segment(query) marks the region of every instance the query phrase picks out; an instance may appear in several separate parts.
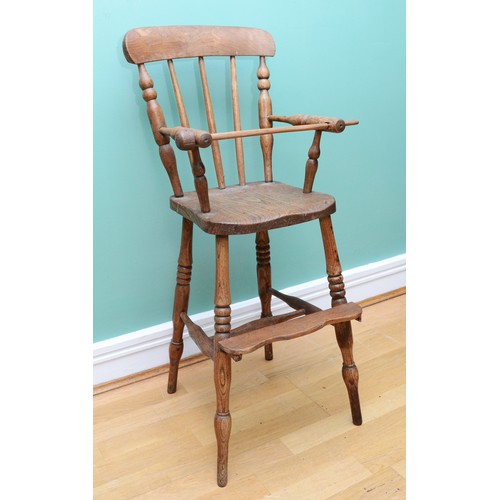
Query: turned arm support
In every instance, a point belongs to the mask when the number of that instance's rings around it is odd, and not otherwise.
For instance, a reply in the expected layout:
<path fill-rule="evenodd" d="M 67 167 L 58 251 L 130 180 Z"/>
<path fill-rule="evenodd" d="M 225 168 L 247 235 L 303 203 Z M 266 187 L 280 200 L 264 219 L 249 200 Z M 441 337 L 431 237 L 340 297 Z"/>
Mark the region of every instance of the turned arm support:
<path fill-rule="evenodd" d="M 159 132 L 164 136 L 171 137 L 175 142 L 178 148 L 182 150 L 190 151 L 200 147 L 205 148 L 212 144 L 212 137 L 210 133 L 205 131 L 193 129 L 185 127 L 175 127 L 171 128 L 165 127 L 160 127 Z"/>
<path fill-rule="evenodd" d="M 291 124 L 292 126 L 323 125 L 323 128 L 316 129 L 312 144 L 308 152 L 303 190 L 304 193 L 311 193 L 312 191 L 314 180 L 318 167 L 318 159 L 320 155 L 320 143 L 322 132 L 327 132 L 340 133 L 345 130 L 346 126 L 358 125 L 359 121 L 345 121 L 339 118 L 309 115 L 302 115 L 284 116 L 270 115 L 268 117 L 270 121 L 282 122 Z"/>
<path fill-rule="evenodd" d="M 176 127 L 172 128 L 164 127 L 160 127 L 159 131 L 162 136 L 173 138 L 176 144 L 179 149 L 189 151 L 192 170 L 195 188 L 200 205 L 200 209 L 204 213 L 210 212 L 210 206 L 207 180 L 205 176 L 205 168 L 200 155 L 199 148 L 204 148 L 209 146 L 212 142 L 212 136 L 208 132 L 184 127 Z"/>

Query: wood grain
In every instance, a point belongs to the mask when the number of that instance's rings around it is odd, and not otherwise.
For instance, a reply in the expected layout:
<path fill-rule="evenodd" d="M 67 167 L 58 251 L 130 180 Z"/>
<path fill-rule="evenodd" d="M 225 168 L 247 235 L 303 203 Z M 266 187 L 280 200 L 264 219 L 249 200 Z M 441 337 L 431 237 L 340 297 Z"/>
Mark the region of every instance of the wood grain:
<path fill-rule="evenodd" d="M 219 132 L 212 134 L 212 140 L 223 140 L 234 139 L 240 137 L 268 136 L 282 133 L 297 132 L 316 130 L 326 130 L 330 126 L 326 123 L 315 123 L 309 124 L 283 127 L 269 128 L 250 129 L 238 131 L 233 131 Z M 273 181 L 270 178 L 268 182 Z"/>
<path fill-rule="evenodd" d="M 265 56 L 261 54 L 260 59 L 260 64 L 257 71 L 259 95 L 258 103 L 259 123 L 259 127 L 262 129 L 268 129 L 273 127 L 272 121 L 268 118 L 272 113 L 272 102 L 269 94 L 270 84 L 269 80 L 270 72 L 267 66 Z M 264 177 L 266 182 L 270 182 L 273 180 L 272 171 L 272 163 L 273 135 L 261 135 L 260 139 L 264 165 Z"/>
<path fill-rule="evenodd" d="M 297 114 L 292 116 L 284 116 L 272 115 L 268 117 L 270 121 L 276 121 L 288 123 L 294 125 L 316 124 L 321 123 L 327 124 L 328 126 L 325 130 L 329 132 L 340 133 L 344 131 L 347 124 L 343 119 L 332 117 L 308 115 Z M 349 125 L 355 125 L 360 122 L 350 120 Z"/>
<path fill-rule="evenodd" d="M 339 372 L 341 357 L 332 339 L 331 327 L 326 327 L 312 335 L 275 345 L 275 354 L 279 362 L 266 362 L 258 351 L 247 356 L 234 366 L 231 393 L 234 423 L 231 436 L 229 482 L 222 492 L 214 480 L 214 456 L 216 447 L 212 424 L 214 397 L 211 361 L 207 360 L 182 368 L 178 392 L 172 397 L 165 394 L 165 373 L 94 396 L 94 499 L 101 500 L 135 498 L 195 500 L 213 498 L 330 498 L 345 500 L 380 498 L 405 500 L 405 294 L 365 307 L 363 323 L 353 323 L 358 365 L 364 377 L 360 381 L 360 390 L 363 398 L 364 424 L 360 427 L 353 426 L 345 399 L 345 387 Z"/>
<path fill-rule="evenodd" d="M 176 283 L 172 316 L 173 329 L 172 338 L 169 348 L 169 357 L 170 363 L 167 390 L 170 394 L 175 393 L 177 386 L 177 379 L 179 364 L 184 349 L 183 338 L 184 322 L 180 314 L 187 312 L 189 300 L 192 269 L 192 249 L 193 223 L 187 219 L 183 219 L 182 224 L 181 241 L 178 260 Z"/>
<path fill-rule="evenodd" d="M 230 354 L 247 354 L 269 343 L 297 338 L 319 330 L 325 326 L 361 318 L 362 310 L 356 303 L 347 303 L 333 308 L 318 312 L 285 322 L 265 327 L 258 330 L 232 335 L 219 343 L 221 349 Z"/>
<path fill-rule="evenodd" d="M 320 308 L 304 300 L 297 297 L 288 295 L 281 292 L 272 288 L 270 290 L 271 294 L 275 296 L 284 302 L 291 307 L 296 310 L 304 310 L 306 314 L 310 314 L 321 311 Z"/>
<path fill-rule="evenodd" d="M 169 59 L 205 56 L 273 56 L 275 52 L 275 46 L 272 36 L 264 30 L 254 28 L 209 26 L 160 26 L 158 27 L 146 27 L 133 29 L 127 32 L 123 41 L 123 51 L 128 62 L 136 64 Z"/>
<path fill-rule="evenodd" d="M 181 198 L 170 197 L 170 205 L 173 210 L 197 224 L 201 229 L 210 234 L 248 234 L 304 222 L 335 212 L 335 200 L 330 195 L 318 193 L 303 194 L 302 189 L 276 182 L 249 183 L 244 186 L 230 186 L 223 189 L 208 189 L 211 210 L 210 214 L 203 214 L 199 207 L 198 198 L 195 193 L 187 193 Z"/>
<path fill-rule="evenodd" d="M 238 87 L 237 79 L 236 58 L 232 55 L 230 58 L 231 86 L 231 90 L 233 113 L 234 131 L 241 131 L 241 124 L 240 111 Z M 236 156 L 238 174 L 239 184 L 242 185 L 246 185 L 244 158 L 243 146 L 241 137 L 235 138 Z"/>
<path fill-rule="evenodd" d="M 271 303 L 272 295 L 270 291 L 272 284 L 271 266 L 270 241 L 268 231 L 261 231 L 256 233 L 255 243 L 256 241 L 257 277 L 258 292 L 261 305 L 261 318 L 268 318 L 272 316 Z M 265 344 L 265 359 L 271 361 L 273 358 L 272 344 Z"/>
<path fill-rule="evenodd" d="M 314 135 L 313 142 L 308 152 L 308 159 L 306 163 L 305 177 L 303 191 L 305 193 L 311 193 L 315 177 L 318 167 L 318 159 L 320 155 L 320 143 L 322 131 L 317 130 Z"/>
<path fill-rule="evenodd" d="M 251 321 L 231 330 L 231 335 L 234 336 L 234 335 L 254 331 L 260 328 L 266 327 L 272 325 L 284 322 L 297 317 L 304 315 L 305 311 L 301 308 L 300 310 L 289 312 L 279 315 L 262 317 L 262 318 Z"/>
<path fill-rule="evenodd" d="M 171 78 L 176 103 L 179 115 L 179 117 L 182 127 L 190 128 L 189 119 L 188 119 L 180 87 L 178 81 L 173 60 L 168 58 L 167 63 L 168 67 Z M 193 154 L 191 150 L 188 150 L 188 155 L 191 165 L 193 165 Z"/>
<path fill-rule="evenodd" d="M 143 92 L 143 98 L 147 104 L 147 112 L 154 138 L 159 147 L 160 158 L 167 173 L 176 197 L 183 197 L 183 191 L 178 174 L 175 155 L 171 146 L 169 137 L 165 137 L 160 132 L 160 128 L 166 127 L 163 111 L 157 101 L 157 94 L 154 88 L 153 81 L 143 64 L 138 66 L 139 76 L 139 84 Z"/>
<path fill-rule="evenodd" d="M 212 102 L 209 88 L 204 59 L 203 57 L 199 57 L 199 66 L 203 92 L 206 115 L 209 132 L 212 134 L 216 132 L 216 126 Z M 220 148 L 218 142 L 212 140 L 212 152 L 214 164 L 219 189 L 225 188 L 225 182 L 224 173 Z"/>
<path fill-rule="evenodd" d="M 231 382 L 231 358 L 220 349 L 220 343 L 229 337 L 231 326 L 231 302 L 229 268 L 229 246 L 228 237 L 217 235 L 216 240 L 216 279 L 214 303 L 215 303 L 214 314 L 214 323 L 215 334 L 213 338 L 214 348 L 214 381 L 216 396 L 216 411 L 214 419 L 214 425 L 217 444 L 217 484 L 221 487 L 227 486 L 228 478 L 228 465 L 229 441 L 232 420 L 229 408 L 229 398 Z"/>
<path fill-rule="evenodd" d="M 186 313 L 181 313 L 181 318 L 185 325 L 188 330 L 190 336 L 203 354 L 212 359 L 214 358 L 213 338 L 207 336 L 201 327 L 193 322 Z"/>

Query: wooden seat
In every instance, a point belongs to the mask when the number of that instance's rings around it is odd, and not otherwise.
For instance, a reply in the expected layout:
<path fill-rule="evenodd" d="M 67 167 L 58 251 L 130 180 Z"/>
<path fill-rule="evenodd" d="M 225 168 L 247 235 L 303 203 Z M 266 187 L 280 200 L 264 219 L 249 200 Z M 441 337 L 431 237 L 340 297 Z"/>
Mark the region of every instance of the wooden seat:
<path fill-rule="evenodd" d="M 206 214 L 201 211 L 198 200 L 195 193 L 187 193 L 181 198 L 171 197 L 170 202 L 171 208 L 175 211 L 196 224 L 207 233 L 223 235 L 255 233 L 259 231 L 268 230 L 305 222 L 329 215 L 335 211 L 335 201 L 332 196 L 320 193 L 314 193 L 304 194 L 301 189 L 277 182 L 259 182 L 227 187 L 226 189 L 209 189 L 209 196 L 212 210 Z"/>
<path fill-rule="evenodd" d="M 335 212 L 335 200 L 331 195 L 314 192 L 313 185 L 319 159 L 322 134 L 338 134 L 359 122 L 332 117 L 300 114 L 286 115 L 273 115 L 270 93 L 270 73 L 266 60 L 275 54 L 274 40 L 268 32 L 254 28 L 205 26 L 166 26 L 131 29 L 124 37 L 123 48 L 127 61 L 138 66 L 140 85 L 154 139 L 159 148 L 160 159 L 172 185 L 171 208 L 183 218 L 172 319 L 173 331 L 169 351 L 170 362 L 167 392 L 176 393 L 179 362 L 183 352 L 183 332 L 185 327 L 202 352 L 213 360 L 216 409 L 214 421 L 217 444 L 217 484 L 224 487 L 228 480 L 228 457 L 231 422 L 229 403 L 232 361 L 263 346 L 266 360 L 273 360 L 272 342 L 287 341 L 312 333 L 328 325 L 333 325 L 343 361 L 342 375 L 347 388 L 353 423 L 361 426 L 362 420 L 358 392 L 358 371 L 353 358 L 351 320 L 360 320 L 362 312 L 359 306 L 347 302 L 343 277 L 330 215 Z M 323 243 L 331 308 L 324 311 L 298 297 L 290 296 L 272 288 L 269 231 L 274 229 L 298 224 L 318 219 Z M 255 233 L 257 269 L 257 290 L 261 304 L 261 317 L 236 328 L 231 327 L 231 300 L 229 274 L 229 235 Z M 192 267 L 192 238 L 194 225 L 215 237 L 215 256 L 214 336 L 210 336 L 188 316 L 188 308 Z M 313 140 L 305 158 L 304 184 L 301 188 L 280 183 L 273 179 L 273 144 L 275 134 L 313 131 Z M 205 59 L 212 56 L 229 57 L 230 101 L 232 105 L 234 129 L 218 133 L 205 63 Z M 259 61 L 256 86 L 259 129 L 242 130 L 236 58 L 241 56 L 257 56 Z M 191 128 L 174 63 L 178 58 L 192 58 L 198 68 L 205 107 L 206 123 Z M 146 63 L 166 61 L 180 123 L 167 125 L 152 79 L 146 68 Z M 263 181 L 247 183 L 243 145 L 243 138 L 259 136 L 262 152 Z M 234 141 L 238 185 L 226 185 L 225 170 L 219 142 Z M 193 176 L 194 190 L 185 192 L 181 184 L 173 142 L 179 150 L 187 152 Z M 217 186 L 209 188 L 199 148 L 211 148 Z M 274 316 L 271 307 L 272 295 L 284 301 L 293 311 Z"/>

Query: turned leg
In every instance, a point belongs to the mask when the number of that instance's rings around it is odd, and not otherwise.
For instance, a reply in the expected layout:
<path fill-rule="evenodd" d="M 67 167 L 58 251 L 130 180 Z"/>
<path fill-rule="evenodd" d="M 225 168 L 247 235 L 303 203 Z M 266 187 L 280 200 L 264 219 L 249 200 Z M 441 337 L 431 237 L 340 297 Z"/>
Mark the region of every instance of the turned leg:
<path fill-rule="evenodd" d="M 270 249 L 270 245 L 268 231 L 256 232 L 256 246 L 258 292 L 261 303 L 261 318 L 272 316 L 271 309 L 271 304 L 272 294 L 269 292 L 272 285 L 271 280 Z M 273 360 L 273 351 L 272 344 L 270 344 L 265 346 L 265 360 Z"/>
<path fill-rule="evenodd" d="M 362 425 L 362 420 L 358 389 L 358 370 L 355 364 L 353 356 L 353 341 L 351 323 L 346 322 L 335 325 L 336 338 L 342 355 L 343 361 L 342 374 L 348 393 L 350 404 L 353 424 L 358 425 Z M 324 247 L 327 267 L 328 280 L 332 307 L 341 304 L 346 303 L 344 283 L 330 216 L 327 216 L 320 219 L 320 224 Z"/>
<path fill-rule="evenodd" d="M 214 322 L 215 333 L 214 338 L 214 379 L 217 403 L 214 424 L 217 443 L 217 482 L 220 487 L 226 486 L 228 479 L 228 449 L 231 426 L 231 416 L 229 410 L 229 396 L 231 380 L 231 357 L 219 349 L 218 343 L 229 336 L 230 331 L 231 311 L 230 305 L 229 260 L 228 236 L 216 236 L 216 276 Z"/>
<path fill-rule="evenodd" d="M 177 378 L 179 363 L 183 350 L 183 334 L 184 324 L 180 316 L 181 312 L 187 312 L 189 298 L 192 263 L 192 237 L 193 223 L 187 219 L 183 219 L 182 229 L 181 244 L 178 262 L 176 287 L 175 294 L 172 321 L 173 319 L 173 334 L 169 349 L 169 355 L 170 359 L 168 383 L 167 389 L 168 393 L 175 393 L 177 388 Z"/>

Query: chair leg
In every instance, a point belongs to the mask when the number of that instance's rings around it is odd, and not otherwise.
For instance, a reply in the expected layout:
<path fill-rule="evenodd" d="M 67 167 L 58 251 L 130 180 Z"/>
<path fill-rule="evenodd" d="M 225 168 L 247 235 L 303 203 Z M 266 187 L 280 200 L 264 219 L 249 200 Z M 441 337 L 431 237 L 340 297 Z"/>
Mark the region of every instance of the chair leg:
<path fill-rule="evenodd" d="M 228 458 L 229 440 L 231 428 L 231 416 L 229 410 L 229 396 L 231 380 L 231 357 L 219 349 L 218 343 L 229 336 L 231 327 L 230 323 L 231 319 L 231 305 L 229 274 L 229 252 L 227 236 L 216 236 L 216 277 L 214 319 L 214 380 L 217 402 L 214 423 L 217 445 L 217 482 L 220 487 L 226 486 L 228 479 Z"/>
<path fill-rule="evenodd" d="M 189 297 L 192 266 L 192 241 L 193 223 L 187 219 L 183 219 L 181 242 L 177 271 L 177 278 L 172 319 L 173 319 L 173 334 L 169 349 L 169 355 L 170 359 L 168 383 L 167 389 L 168 393 L 175 393 L 177 388 L 177 379 L 179 363 L 183 350 L 183 334 L 184 324 L 180 316 L 181 312 L 187 312 Z"/>
<path fill-rule="evenodd" d="M 261 317 L 267 317 L 272 316 L 271 305 L 272 294 L 269 292 L 272 285 L 271 278 L 270 251 L 270 244 L 268 231 L 256 232 L 256 247 L 257 269 L 258 292 L 261 303 Z M 265 346 L 265 360 L 273 360 L 273 351 L 272 344 L 270 344 Z"/>
<path fill-rule="evenodd" d="M 342 374 L 348 393 L 350 403 L 353 425 L 362 425 L 362 418 L 358 390 L 358 370 L 355 364 L 353 356 L 353 341 L 351 323 L 346 322 L 335 325 L 336 338 L 342 355 L 343 361 Z M 342 304 L 347 302 L 345 295 L 345 289 L 339 257 L 335 240 L 330 215 L 320 219 L 320 224 L 324 247 L 331 300 L 332 307 Z"/>

